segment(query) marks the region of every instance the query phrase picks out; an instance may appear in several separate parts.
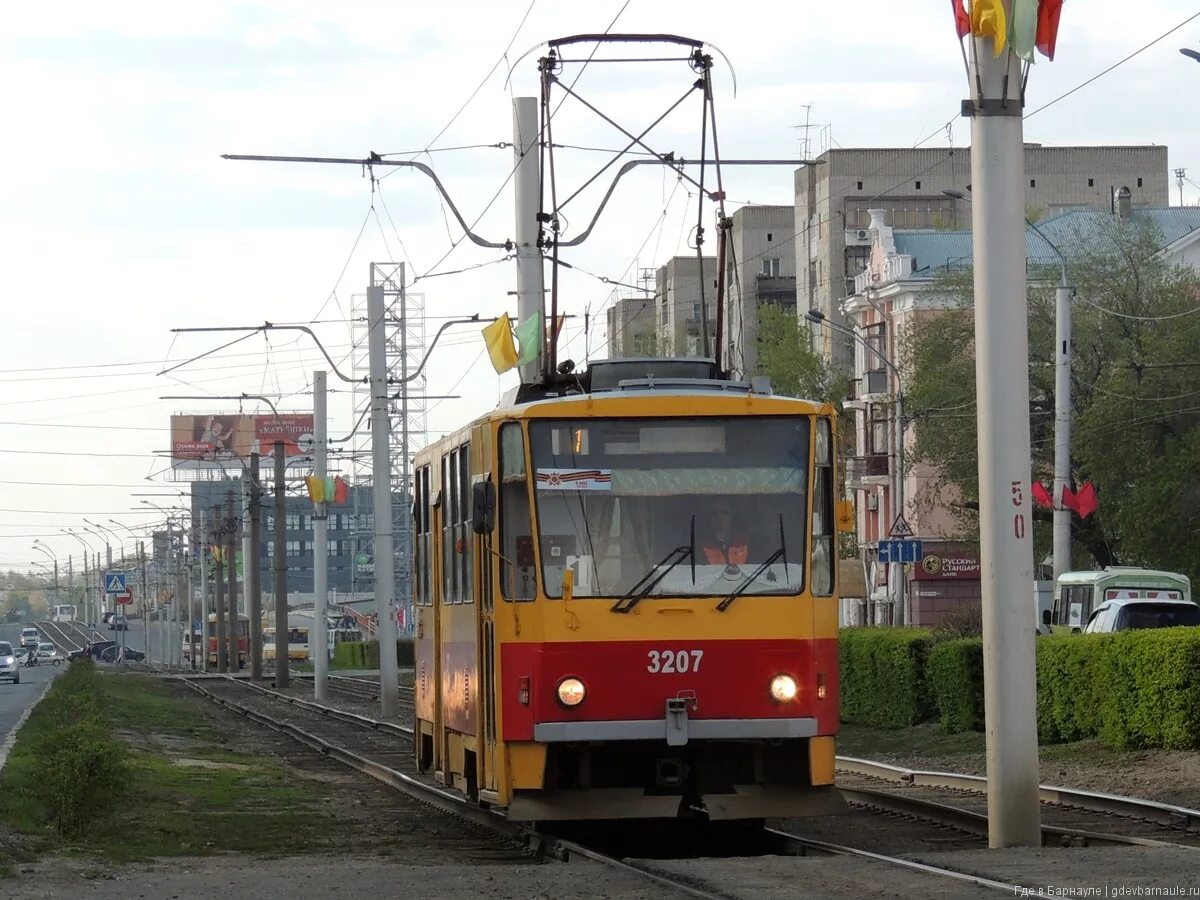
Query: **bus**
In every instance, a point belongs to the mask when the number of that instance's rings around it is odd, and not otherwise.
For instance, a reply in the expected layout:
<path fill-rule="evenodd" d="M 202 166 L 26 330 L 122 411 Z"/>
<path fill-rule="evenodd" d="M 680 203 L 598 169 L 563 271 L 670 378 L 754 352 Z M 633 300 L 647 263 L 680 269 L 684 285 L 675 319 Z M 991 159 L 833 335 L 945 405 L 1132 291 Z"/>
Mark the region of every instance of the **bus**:
<path fill-rule="evenodd" d="M 238 660 L 235 666 L 239 668 L 246 664 L 249 659 L 249 617 L 240 613 L 237 617 L 237 644 Z M 208 615 L 207 624 L 207 659 L 209 665 L 214 666 L 218 664 L 218 651 L 217 620 L 216 613 Z M 230 624 L 227 616 L 225 623 L 227 630 Z M 225 639 L 228 643 L 228 630 Z"/>
<path fill-rule="evenodd" d="M 56 623 L 65 622 L 71 622 L 75 621 L 76 615 L 76 606 L 68 604 L 59 604 L 52 607 L 51 621 Z"/>
<path fill-rule="evenodd" d="M 1107 600 L 1181 600 L 1191 602 L 1190 579 L 1182 574 L 1136 567 L 1110 566 L 1101 570 L 1068 572 L 1061 575 L 1056 583 L 1052 608 L 1041 612 L 1043 632 L 1047 626 L 1052 633 L 1082 633 L 1096 607 Z"/>
<path fill-rule="evenodd" d="M 295 625 L 289 624 L 287 659 L 291 661 L 307 661 L 310 656 L 310 631 L 308 625 Z M 262 629 L 263 639 L 263 660 L 272 663 L 276 657 L 276 630 L 274 626 L 267 626 Z"/>
<path fill-rule="evenodd" d="M 310 630 L 311 616 L 293 616 L 289 625 L 288 648 L 288 659 L 294 661 L 306 661 L 311 658 L 310 639 Z M 332 659 L 336 643 L 346 642 L 359 642 L 363 640 L 362 632 L 357 628 L 343 627 L 334 623 L 341 622 L 340 617 L 332 617 L 326 629 L 327 659 Z M 263 632 L 263 659 L 272 662 L 275 658 L 275 640 L 276 630 L 273 625 L 264 623 Z"/>

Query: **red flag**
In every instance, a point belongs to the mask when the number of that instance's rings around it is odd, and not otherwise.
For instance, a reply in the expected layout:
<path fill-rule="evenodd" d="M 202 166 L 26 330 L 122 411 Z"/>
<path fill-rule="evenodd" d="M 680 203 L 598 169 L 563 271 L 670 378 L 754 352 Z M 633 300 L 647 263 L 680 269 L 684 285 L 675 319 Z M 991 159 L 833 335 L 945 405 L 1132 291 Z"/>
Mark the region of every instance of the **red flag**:
<path fill-rule="evenodd" d="M 1032 485 L 1032 499 L 1039 505 L 1048 508 L 1053 508 L 1053 500 L 1049 492 L 1040 481 L 1034 481 Z"/>
<path fill-rule="evenodd" d="M 1057 36 L 1063 0 L 1040 0 L 1037 16 L 1036 49 L 1052 61 L 1055 54 Z"/>
<path fill-rule="evenodd" d="M 335 479 L 335 486 L 334 503 L 340 505 L 346 504 L 348 494 L 348 484 L 339 475 Z"/>
<path fill-rule="evenodd" d="M 970 18 L 964 4 L 964 0 L 951 0 L 955 21 L 957 36 L 961 39 L 967 35 L 970 31 Z"/>
<path fill-rule="evenodd" d="M 1098 504 L 1094 487 L 1091 482 L 1087 482 L 1081 487 L 1076 496 L 1076 501 L 1075 510 L 1081 518 L 1086 518 L 1091 514 L 1096 511 Z"/>
<path fill-rule="evenodd" d="M 1062 491 L 1061 503 L 1063 507 L 1071 510 L 1078 511 L 1078 499 L 1075 493 L 1068 487 L 1064 485 Z"/>

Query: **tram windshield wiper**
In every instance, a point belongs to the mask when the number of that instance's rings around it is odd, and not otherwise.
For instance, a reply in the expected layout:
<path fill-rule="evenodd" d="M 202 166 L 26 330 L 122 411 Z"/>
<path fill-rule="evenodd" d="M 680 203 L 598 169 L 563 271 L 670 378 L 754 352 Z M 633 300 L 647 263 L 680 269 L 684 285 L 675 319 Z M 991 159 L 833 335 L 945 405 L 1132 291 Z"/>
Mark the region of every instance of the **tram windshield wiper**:
<path fill-rule="evenodd" d="M 691 519 L 689 534 L 689 545 L 681 545 L 671 550 L 657 563 L 620 599 L 609 610 L 619 613 L 628 613 L 657 587 L 673 569 L 685 560 L 691 559 L 692 582 L 695 583 L 695 519 L 694 514 Z"/>
<path fill-rule="evenodd" d="M 784 562 L 785 578 L 789 577 L 786 573 L 788 568 L 786 545 L 782 513 L 779 517 L 780 541 L 780 546 L 727 596 L 717 605 L 716 610 L 724 612 L 733 602 L 736 598 L 746 591 L 755 580 L 774 563 L 781 558 Z M 775 581 L 773 573 L 768 576 L 768 581 Z"/>

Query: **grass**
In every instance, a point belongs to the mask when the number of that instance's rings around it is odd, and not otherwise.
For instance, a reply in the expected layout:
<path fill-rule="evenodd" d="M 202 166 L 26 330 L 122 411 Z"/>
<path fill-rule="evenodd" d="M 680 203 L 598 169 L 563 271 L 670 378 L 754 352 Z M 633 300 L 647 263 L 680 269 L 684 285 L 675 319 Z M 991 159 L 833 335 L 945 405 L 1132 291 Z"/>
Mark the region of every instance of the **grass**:
<path fill-rule="evenodd" d="M 38 708 L 24 726 L 0 780 L 0 825 L 24 835 L 21 851 L 0 851 L 0 871 L 45 853 L 62 852 L 118 863 L 173 856 L 192 856 L 234 851 L 266 856 L 318 852 L 379 843 L 381 837 L 368 819 L 337 814 L 345 799 L 336 781 L 311 778 L 288 768 L 256 746 L 241 744 L 238 731 L 227 728 L 228 719 L 200 698 L 183 694 L 186 688 L 138 675 L 107 673 L 101 678 L 116 732 L 129 743 L 130 783 L 114 808 L 101 812 L 82 837 L 66 842 L 48 827 L 32 786 L 37 769 L 29 748 L 51 719 Z"/>
<path fill-rule="evenodd" d="M 941 762 L 949 766 L 969 758 L 977 758 L 980 762 L 985 753 L 985 735 L 981 732 L 945 733 L 936 722 L 931 722 L 900 729 L 888 729 L 848 724 L 842 724 L 838 740 L 838 751 L 840 755 L 872 759 L 920 759 L 922 763 Z M 1097 739 L 1087 739 L 1078 742 L 1040 745 L 1039 758 L 1044 762 L 1063 761 L 1096 765 L 1120 765 L 1145 756 L 1148 751 L 1119 751 L 1106 747 Z"/>

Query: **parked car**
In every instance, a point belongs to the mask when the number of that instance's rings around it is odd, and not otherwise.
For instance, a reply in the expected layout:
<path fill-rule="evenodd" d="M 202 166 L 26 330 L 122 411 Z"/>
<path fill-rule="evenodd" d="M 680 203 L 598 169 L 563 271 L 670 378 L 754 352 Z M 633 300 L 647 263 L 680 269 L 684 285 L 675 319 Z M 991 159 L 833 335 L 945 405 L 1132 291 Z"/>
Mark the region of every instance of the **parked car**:
<path fill-rule="evenodd" d="M 107 622 L 109 630 L 118 631 L 128 631 L 128 623 L 125 617 L 120 614 L 114 614 Z"/>
<path fill-rule="evenodd" d="M 56 666 L 63 662 L 64 657 L 52 643 L 45 642 L 39 644 L 37 648 L 37 658 L 39 664 L 50 663 Z"/>
<path fill-rule="evenodd" d="M 100 655 L 100 659 L 105 662 L 115 662 L 118 654 L 122 652 L 120 645 L 115 645 L 108 647 L 101 651 Z M 126 647 L 123 652 L 125 661 L 143 661 L 146 655 L 142 652 Z"/>
<path fill-rule="evenodd" d="M 103 641 L 93 641 L 86 645 L 90 650 L 90 656 L 93 658 L 99 658 L 103 650 L 116 645 L 116 641 L 108 640 Z M 68 655 L 68 662 L 83 657 L 84 649 L 72 650 Z"/>
<path fill-rule="evenodd" d="M 34 627 L 27 627 L 22 629 L 20 640 L 21 646 L 24 648 L 32 647 L 36 649 L 41 640 L 41 635 L 38 629 Z"/>
<path fill-rule="evenodd" d="M 1189 600 L 1173 600 L 1116 599 L 1103 602 L 1092 612 L 1084 633 L 1108 633 L 1127 630 L 1188 626 L 1200 626 L 1200 607 Z"/>
<path fill-rule="evenodd" d="M 102 619 L 102 624 L 108 625 L 113 617 L 118 614 L 114 611 L 108 611 L 103 614 Z"/>
<path fill-rule="evenodd" d="M 20 684 L 20 666 L 11 644 L 7 642 L 0 642 L 0 679 L 8 679 L 15 684 Z"/>

